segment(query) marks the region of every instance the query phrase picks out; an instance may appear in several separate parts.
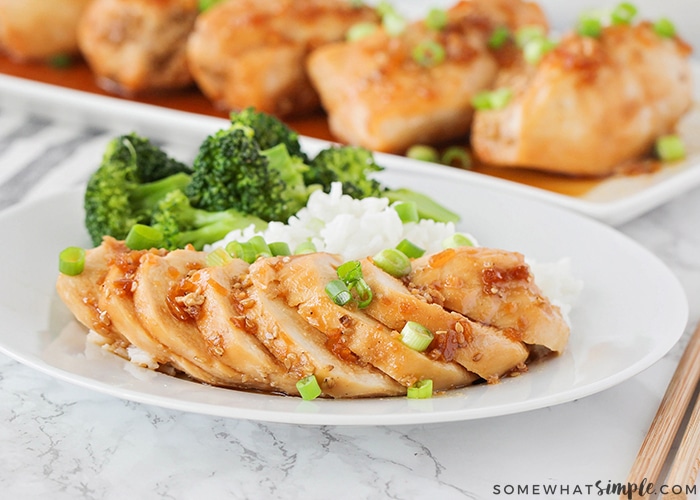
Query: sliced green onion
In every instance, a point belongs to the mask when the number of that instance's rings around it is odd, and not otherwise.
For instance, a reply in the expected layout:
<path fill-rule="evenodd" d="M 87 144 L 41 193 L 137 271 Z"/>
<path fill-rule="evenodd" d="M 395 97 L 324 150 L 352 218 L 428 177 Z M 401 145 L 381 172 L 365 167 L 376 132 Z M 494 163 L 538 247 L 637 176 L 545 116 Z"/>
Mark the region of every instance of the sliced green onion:
<path fill-rule="evenodd" d="M 676 34 L 676 30 L 675 26 L 673 22 L 666 18 L 662 18 L 655 22 L 653 26 L 655 33 L 662 37 L 668 38 L 672 38 Z"/>
<path fill-rule="evenodd" d="M 403 223 L 415 222 L 419 222 L 419 217 L 416 203 L 412 202 L 404 201 L 393 203 L 392 207 L 397 213 L 399 217 Z"/>
<path fill-rule="evenodd" d="M 433 383 L 431 379 L 423 379 L 408 387 L 407 392 L 407 397 L 411 399 L 428 399 L 432 397 L 433 389 Z"/>
<path fill-rule="evenodd" d="M 420 257 L 425 254 L 425 250 L 422 248 L 416 245 L 407 239 L 403 239 L 395 248 L 400 251 L 410 258 L 416 258 Z"/>
<path fill-rule="evenodd" d="M 248 243 L 250 244 L 252 248 L 255 253 L 256 258 L 261 256 L 266 257 L 272 256 L 270 249 L 263 237 L 259 235 L 256 235 L 249 239 Z"/>
<path fill-rule="evenodd" d="M 518 29 L 515 34 L 515 40 L 516 44 L 519 48 L 523 48 L 526 44 L 534 39 L 540 39 L 546 37 L 546 33 L 543 27 L 539 26 L 531 25 L 529 26 L 524 26 Z"/>
<path fill-rule="evenodd" d="M 664 161 L 675 161 L 683 159 L 686 154 L 684 142 L 677 134 L 670 134 L 668 135 L 662 136 L 657 139 L 655 145 L 655 150 L 658 158 Z"/>
<path fill-rule="evenodd" d="M 211 267 L 222 266 L 233 260 L 232 256 L 222 247 L 218 247 L 206 255 L 206 265 Z"/>
<path fill-rule="evenodd" d="M 471 247 L 475 246 L 475 241 L 469 236 L 463 233 L 454 233 L 454 234 L 444 239 L 442 243 L 443 248 L 452 248 L 467 247 Z"/>
<path fill-rule="evenodd" d="M 198 4 L 199 6 L 199 11 L 202 12 L 208 9 L 213 6 L 217 3 L 221 1 L 222 0 L 199 0 Z"/>
<path fill-rule="evenodd" d="M 551 51 L 556 45 L 556 43 L 546 38 L 536 39 L 529 42 L 523 47 L 523 56 L 526 62 L 530 64 L 537 64 L 545 54 Z"/>
<path fill-rule="evenodd" d="M 83 271 L 85 266 L 86 252 L 82 247 L 71 246 L 66 248 L 59 253 L 59 272 L 65 275 L 74 276 L 81 274 Z"/>
<path fill-rule="evenodd" d="M 439 43 L 433 40 L 425 40 L 415 46 L 412 52 L 412 57 L 415 62 L 424 67 L 432 67 L 440 64 L 446 60 L 446 52 L 444 47 Z"/>
<path fill-rule="evenodd" d="M 419 144 L 411 146 L 407 151 L 405 155 L 409 158 L 422 161 L 433 162 L 439 162 L 439 156 L 438 152 L 434 147 L 426 145 L 421 145 Z"/>
<path fill-rule="evenodd" d="M 600 19 L 596 17 L 588 16 L 583 16 L 579 19 L 577 27 L 577 31 L 580 35 L 593 38 L 598 38 L 602 31 L 603 25 Z"/>
<path fill-rule="evenodd" d="M 325 290 L 327 294 L 336 305 L 343 306 L 352 300 L 352 295 L 344 281 L 340 279 L 330 281 L 325 287 Z"/>
<path fill-rule="evenodd" d="M 473 107 L 478 110 L 496 110 L 504 108 L 508 103 L 512 97 L 512 91 L 507 88 L 501 88 L 499 89 L 482 91 L 478 93 L 473 97 L 472 102 Z"/>
<path fill-rule="evenodd" d="M 448 22 L 448 18 L 447 11 L 443 9 L 437 8 L 432 8 L 428 13 L 425 20 L 426 26 L 430 29 L 437 31 L 444 29 Z"/>
<path fill-rule="evenodd" d="M 131 228 L 125 239 L 125 243 L 128 248 L 134 250 L 143 250 L 157 247 L 162 244 L 163 238 L 162 232 L 156 228 L 141 224 L 134 224 Z"/>
<path fill-rule="evenodd" d="M 301 242 L 295 249 L 294 252 L 295 255 L 300 255 L 313 253 L 317 251 L 315 244 L 311 241 Z"/>
<path fill-rule="evenodd" d="M 385 30 L 390 36 L 394 37 L 400 35 L 405 30 L 407 23 L 405 19 L 393 10 L 392 10 L 385 13 L 382 17 L 382 25 Z"/>
<path fill-rule="evenodd" d="M 362 309 L 368 306 L 371 302 L 373 298 L 373 294 L 370 287 L 363 278 L 361 278 L 353 283 L 352 288 L 357 292 L 358 298 L 358 307 Z"/>
<path fill-rule="evenodd" d="M 382 0 L 376 5 L 375 10 L 379 15 L 381 17 L 382 17 L 387 14 L 392 12 L 396 12 L 392 4 L 386 0 Z"/>
<path fill-rule="evenodd" d="M 251 244 L 247 242 L 232 241 L 226 245 L 226 251 L 232 256 L 240 259 L 250 264 L 254 262 L 256 258 L 256 254 L 255 250 Z"/>
<path fill-rule="evenodd" d="M 299 392 L 302 399 L 307 400 L 313 400 L 320 396 L 322 392 L 316 377 L 312 374 L 301 379 L 296 383 L 296 387 Z"/>
<path fill-rule="evenodd" d="M 291 255 L 291 251 L 288 244 L 285 242 L 272 242 L 268 244 L 268 246 L 270 251 L 273 256 L 286 256 Z"/>
<path fill-rule="evenodd" d="M 356 260 L 352 260 L 344 263 L 337 268 L 337 276 L 344 282 L 349 286 L 353 282 L 363 278 L 361 263 Z"/>
<path fill-rule="evenodd" d="M 504 26 L 500 26 L 496 28 L 491 34 L 488 41 L 488 46 L 493 49 L 498 49 L 502 47 L 506 44 L 510 37 L 510 30 Z"/>
<path fill-rule="evenodd" d="M 416 351 L 421 352 L 425 351 L 433 340 L 434 336 L 432 332 L 424 326 L 414 321 L 408 321 L 404 326 L 400 334 L 401 341 L 407 346 Z"/>
<path fill-rule="evenodd" d="M 403 277 L 410 273 L 412 268 L 410 260 L 406 254 L 395 248 L 388 248 L 381 251 L 374 256 L 373 259 L 374 264 L 389 274 L 395 277 Z"/>
<path fill-rule="evenodd" d="M 472 159 L 470 154 L 464 147 L 456 146 L 451 146 L 446 149 L 441 156 L 440 163 L 464 169 L 469 169 L 472 165 Z"/>
<path fill-rule="evenodd" d="M 377 31 L 378 25 L 374 23 L 370 22 L 361 22 L 357 23 L 350 27 L 346 34 L 346 40 L 350 42 L 359 40 L 368 36 L 372 34 Z"/>
<path fill-rule="evenodd" d="M 616 6 L 613 10 L 611 14 L 611 20 L 612 24 L 617 25 L 629 25 L 637 14 L 637 10 L 636 6 L 628 2 L 622 2 Z"/>

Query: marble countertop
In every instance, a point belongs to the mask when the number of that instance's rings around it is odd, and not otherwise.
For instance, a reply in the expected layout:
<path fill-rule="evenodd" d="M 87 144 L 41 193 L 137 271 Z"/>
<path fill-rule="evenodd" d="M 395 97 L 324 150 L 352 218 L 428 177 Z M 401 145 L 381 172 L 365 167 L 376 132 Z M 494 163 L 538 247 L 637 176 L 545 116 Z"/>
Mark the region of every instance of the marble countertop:
<path fill-rule="evenodd" d="M 605 491 L 625 479 L 690 334 L 700 317 L 700 189 L 696 188 L 618 228 L 659 257 L 681 281 L 690 303 L 690 319 L 683 338 L 663 359 L 632 379 L 592 396 L 561 405 L 508 416 L 441 424 L 392 426 L 311 426 L 268 423 L 211 417 L 126 401 L 59 381 L 0 354 L 0 497 L 11 499 L 268 499 L 412 499 L 433 497 L 442 499 L 533 498 L 618 498 Z M 94 166 L 94 159 L 113 130 L 92 126 L 66 128 L 52 118 L 0 108 L 0 209 L 82 183 Z M 35 146 L 25 149 L 29 138 Z"/>

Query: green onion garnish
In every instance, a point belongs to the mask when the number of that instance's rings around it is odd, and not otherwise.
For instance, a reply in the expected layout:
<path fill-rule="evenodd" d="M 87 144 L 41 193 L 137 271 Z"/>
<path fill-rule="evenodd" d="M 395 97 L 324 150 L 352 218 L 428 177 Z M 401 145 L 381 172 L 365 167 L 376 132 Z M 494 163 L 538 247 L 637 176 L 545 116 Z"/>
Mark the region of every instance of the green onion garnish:
<path fill-rule="evenodd" d="M 368 306 L 371 302 L 373 298 L 373 294 L 371 289 L 364 279 L 360 277 L 360 279 L 352 283 L 352 288 L 357 292 L 358 307 L 362 309 Z"/>
<path fill-rule="evenodd" d="M 71 246 L 66 248 L 59 253 L 59 272 L 69 276 L 75 276 L 81 274 L 83 271 L 85 266 L 86 252 L 82 247 Z"/>
<path fill-rule="evenodd" d="M 289 246 L 286 242 L 272 242 L 268 244 L 268 246 L 270 251 L 273 256 L 286 256 L 291 255 L 291 252 Z"/>
<path fill-rule="evenodd" d="M 199 6 L 199 11 L 202 12 L 208 9 L 213 6 L 221 0 L 199 0 L 198 4 Z"/>
<path fill-rule="evenodd" d="M 232 261 L 233 259 L 231 255 L 222 247 L 218 247 L 206 255 L 206 265 L 211 267 L 222 266 Z"/>
<path fill-rule="evenodd" d="M 523 58 L 530 64 L 537 64 L 545 54 L 551 51 L 556 45 L 556 43 L 546 38 L 536 39 L 529 42 L 523 47 Z"/>
<path fill-rule="evenodd" d="M 617 25 L 630 25 L 637 12 L 637 8 L 633 4 L 626 2 L 622 2 L 616 6 L 613 10 L 611 14 L 611 20 L 612 24 Z"/>
<path fill-rule="evenodd" d="M 447 11 L 443 9 L 437 8 L 432 8 L 428 13 L 425 20 L 426 26 L 430 29 L 437 31 L 441 31 L 448 23 L 448 18 Z"/>
<path fill-rule="evenodd" d="M 407 397 L 411 399 L 428 399 L 432 397 L 433 387 L 433 383 L 431 379 L 425 379 L 419 381 L 407 388 Z"/>
<path fill-rule="evenodd" d="M 404 326 L 400 334 L 402 343 L 414 350 L 420 352 L 425 351 L 433 340 L 434 336 L 433 333 L 424 326 L 414 321 L 408 321 Z"/>
<path fill-rule="evenodd" d="M 464 169 L 469 169 L 472 165 L 472 159 L 470 154 L 464 147 L 456 146 L 450 146 L 443 153 L 440 160 L 442 164 L 448 165 Z"/>
<path fill-rule="evenodd" d="M 392 10 L 385 13 L 382 17 L 382 25 L 385 30 L 390 36 L 394 37 L 400 35 L 405 29 L 407 24 L 405 19 L 393 10 Z"/>
<path fill-rule="evenodd" d="M 471 247 L 475 246 L 474 240 L 467 235 L 463 233 L 454 233 L 454 234 L 444 239 L 442 243 L 443 248 L 447 249 L 448 248 Z"/>
<path fill-rule="evenodd" d="M 437 150 L 431 146 L 418 144 L 412 146 L 407 150 L 406 155 L 409 158 L 422 161 L 433 162 L 439 162 L 439 155 Z"/>
<path fill-rule="evenodd" d="M 419 217 L 416 203 L 407 201 L 400 201 L 393 204 L 392 207 L 397 213 L 399 217 L 403 223 L 415 222 L 419 222 Z"/>
<path fill-rule="evenodd" d="M 340 279 L 335 279 L 326 284 L 325 289 L 327 294 L 336 305 L 343 306 L 350 302 L 352 299 L 352 295 L 345 282 Z"/>
<path fill-rule="evenodd" d="M 477 93 L 472 100 L 472 104 L 476 110 L 496 110 L 504 108 L 508 103 L 512 97 L 512 91 L 507 88 L 501 88 L 499 89 L 482 91 Z"/>
<path fill-rule="evenodd" d="M 301 243 L 295 248 L 294 253 L 296 255 L 300 255 L 313 253 L 317 251 L 315 244 L 311 241 L 306 241 Z"/>
<path fill-rule="evenodd" d="M 407 239 L 403 239 L 395 248 L 400 251 L 410 258 L 418 258 L 425 254 L 425 250 L 424 249 L 416 245 Z"/>
<path fill-rule="evenodd" d="M 259 235 L 257 235 L 250 238 L 248 242 L 251 246 L 255 254 L 255 258 L 262 256 L 265 257 L 269 257 L 273 255 L 270 249 L 263 237 Z"/>
<path fill-rule="evenodd" d="M 378 25 L 374 23 L 368 22 L 361 22 L 357 23 L 350 27 L 346 34 L 346 40 L 350 42 L 358 40 L 370 35 L 374 33 L 378 29 Z"/>
<path fill-rule="evenodd" d="M 382 0 L 376 5 L 375 10 L 381 18 L 382 17 L 387 14 L 391 12 L 395 12 L 393 5 L 389 2 L 385 0 Z"/>
<path fill-rule="evenodd" d="M 515 41 L 517 46 L 522 49 L 527 43 L 534 39 L 546 38 L 546 33 L 544 29 L 540 26 L 524 26 L 516 31 L 515 36 Z"/>
<path fill-rule="evenodd" d="M 321 395 L 321 389 L 315 376 L 312 374 L 301 379 L 296 383 L 296 387 L 299 392 L 302 399 L 307 400 L 312 400 L 316 398 Z"/>
<path fill-rule="evenodd" d="M 664 161 L 675 161 L 683 159 L 686 154 L 684 142 L 677 134 L 670 134 L 668 135 L 662 136 L 657 139 L 655 145 L 655 150 L 658 158 Z"/>
<path fill-rule="evenodd" d="M 382 250 L 373 257 L 373 263 L 389 274 L 397 278 L 405 276 L 410 273 L 412 268 L 410 260 L 406 254 L 395 248 L 389 248 Z"/>
<path fill-rule="evenodd" d="M 660 36 L 667 38 L 672 38 L 676 33 L 675 24 L 674 26 L 673 22 L 666 18 L 662 18 L 655 22 L 653 26 L 654 31 Z"/>
<path fill-rule="evenodd" d="M 134 224 L 131 228 L 125 239 L 125 243 L 128 248 L 134 250 L 144 250 L 157 247 L 163 243 L 163 235 L 161 231 L 153 227 L 141 224 Z"/>
<path fill-rule="evenodd" d="M 580 35 L 593 38 L 598 38 L 602 31 L 603 26 L 601 21 L 599 18 L 591 16 L 585 16 L 585 15 L 580 18 L 578 22 L 577 31 Z"/>
<path fill-rule="evenodd" d="M 424 67 L 432 67 L 440 64 L 446 60 L 446 52 L 444 47 L 438 42 L 431 40 L 425 40 L 415 46 L 412 52 L 412 57 L 415 62 Z"/>
<path fill-rule="evenodd" d="M 226 245 L 226 251 L 232 256 L 240 259 L 250 264 L 254 262 L 256 258 L 256 254 L 255 250 L 251 244 L 247 242 L 232 241 Z"/>
<path fill-rule="evenodd" d="M 363 278 L 361 263 L 356 260 L 352 260 L 344 263 L 337 268 L 337 276 L 345 283 L 349 286 L 351 283 Z"/>
<path fill-rule="evenodd" d="M 504 26 L 500 26 L 496 28 L 491 34 L 488 41 L 488 46 L 493 49 L 498 49 L 504 46 L 507 42 L 510 37 L 510 30 Z"/>

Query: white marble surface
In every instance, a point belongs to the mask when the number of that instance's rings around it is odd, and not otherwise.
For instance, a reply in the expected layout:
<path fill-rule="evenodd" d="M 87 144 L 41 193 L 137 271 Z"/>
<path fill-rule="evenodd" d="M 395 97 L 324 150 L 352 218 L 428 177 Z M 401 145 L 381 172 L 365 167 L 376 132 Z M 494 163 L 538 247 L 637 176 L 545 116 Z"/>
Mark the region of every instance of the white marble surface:
<path fill-rule="evenodd" d="M 391 427 L 323 427 L 262 423 L 216 418 L 123 401 L 58 381 L 0 355 L 0 498 L 15 499 L 325 499 L 416 499 L 421 498 L 460 499 L 514 498 L 617 498 L 613 495 L 599 496 L 596 483 L 603 487 L 624 481 L 691 331 L 700 318 L 700 189 L 695 189 L 619 228 L 660 257 L 682 281 L 690 303 L 690 320 L 683 339 L 666 357 L 639 375 L 611 389 L 571 403 L 515 415 L 456 423 Z M 95 128 L 65 133 L 38 117 L 34 135 L 42 139 L 43 151 L 26 151 L 26 174 L 7 173 L 7 157 L 24 158 L 23 138 L 12 132 L 25 117 L 0 110 L 0 207 L 82 182 L 91 165 L 83 161 L 98 151 L 109 132 Z M 556 488 L 557 495 L 545 495 L 544 486 Z M 527 487 L 528 495 L 510 491 Z M 687 18 L 685 24 L 696 23 L 697 17 Z M 696 2 L 683 2 L 687 8 Z"/>

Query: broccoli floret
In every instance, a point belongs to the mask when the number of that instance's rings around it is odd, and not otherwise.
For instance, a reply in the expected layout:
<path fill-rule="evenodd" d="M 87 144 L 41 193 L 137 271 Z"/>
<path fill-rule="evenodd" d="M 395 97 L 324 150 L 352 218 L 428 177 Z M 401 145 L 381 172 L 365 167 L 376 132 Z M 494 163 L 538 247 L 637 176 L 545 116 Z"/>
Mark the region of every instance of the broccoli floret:
<path fill-rule="evenodd" d="M 104 235 L 109 235 L 119 239 L 124 239 L 133 225 L 137 223 L 148 223 L 152 208 L 160 198 L 170 191 L 183 188 L 190 182 L 189 168 L 183 164 L 174 160 L 148 140 L 133 134 L 116 137 L 108 143 L 99 168 L 90 176 L 84 196 L 85 224 L 94 245 L 99 245 Z"/>
<path fill-rule="evenodd" d="M 379 166 L 375 161 L 372 152 L 361 147 L 347 146 L 332 146 L 319 152 L 311 162 L 310 168 L 305 177 L 306 184 L 321 184 L 327 193 L 333 182 L 341 182 L 343 186 L 343 193 L 355 198 L 380 197 L 383 190 L 382 184 L 368 176 L 372 173 L 382 171 L 383 167 Z"/>
<path fill-rule="evenodd" d="M 303 173 L 307 167 L 300 158 L 290 155 L 283 142 L 268 150 L 263 150 L 258 143 L 253 128 L 234 123 L 230 128 L 219 131 L 205 139 L 193 164 L 193 180 L 185 192 L 190 199 L 194 207 L 209 211 L 220 211 L 232 208 L 261 218 L 267 221 L 285 221 L 305 205 L 309 195 L 317 187 L 304 185 Z"/>
<path fill-rule="evenodd" d="M 167 194 L 158 204 L 154 210 L 152 217 L 152 225 L 161 231 L 163 238 L 162 246 L 167 249 L 172 250 L 191 244 L 199 251 L 206 245 L 220 240 L 231 231 L 237 229 L 244 229 L 253 224 L 258 231 L 264 230 L 267 226 L 266 222 L 256 217 L 248 215 L 233 209 L 217 212 L 211 212 L 192 207 L 188 198 L 181 190 L 175 190 Z"/>
<path fill-rule="evenodd" d="M 291 156 L 301 158 L 304 162 L 308 162 L 308 157 L 302 152 L 298 134 L 274 116 L 258 111 L 250 107 L 237 112 L 231 113 L 230 117 L 233 125 L 239 125 L 252 128 L 254 132 L 255 138 L 261 149 L 265 150 L 281 144 L 285 145 L 288 151 Z"/>

